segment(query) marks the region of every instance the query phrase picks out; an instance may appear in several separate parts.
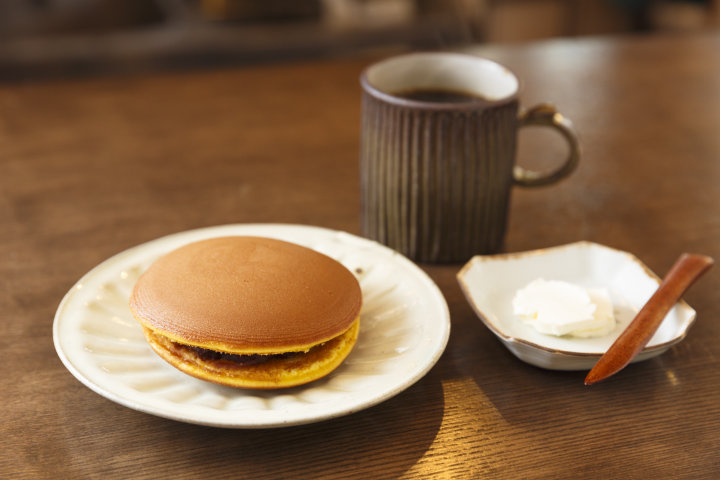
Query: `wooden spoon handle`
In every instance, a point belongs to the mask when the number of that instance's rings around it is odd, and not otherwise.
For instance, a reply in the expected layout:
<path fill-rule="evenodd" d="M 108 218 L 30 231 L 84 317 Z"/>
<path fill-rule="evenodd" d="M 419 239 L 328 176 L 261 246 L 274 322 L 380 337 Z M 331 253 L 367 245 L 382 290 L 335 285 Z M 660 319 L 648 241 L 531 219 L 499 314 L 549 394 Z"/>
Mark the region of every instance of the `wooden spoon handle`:
<path fill-rule="evenodd" d="M 713 259 L 707 256 L 683 253 L 664 278 L 659 287 L 629 325 L 616 340 L 588 374 L 585 380 L 585 385 L 590 385 L 605 379 L 621 370 L 643 349 L 658 328 L 669 311 L 692 284 L 714 264 Z"/>

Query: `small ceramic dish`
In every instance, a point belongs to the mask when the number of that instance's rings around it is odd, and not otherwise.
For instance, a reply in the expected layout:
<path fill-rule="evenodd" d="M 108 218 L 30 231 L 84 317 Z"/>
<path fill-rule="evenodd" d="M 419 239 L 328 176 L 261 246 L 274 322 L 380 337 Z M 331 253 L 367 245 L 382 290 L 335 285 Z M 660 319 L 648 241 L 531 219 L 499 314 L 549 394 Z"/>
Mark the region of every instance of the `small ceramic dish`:
<path fill-rule="evenodd" d="M 579 242 L 562 246 L 526 252 L 473 257 L 456 275 L 466 297 L 481 320 L 503 343 L 519 359 L 539 367 L 556 370 L 589 370 L 626 327 L 658 287 L 660 279 L 636 257 L 631 254 L 591 242 Z M 612 300 L 617 324 L 614 330 L 606 336 L 594 338 L 581 338 L 542 334 L 513 314 L 512 301 L 516 291 L 537 278 L 566 281 L 588 288 L 606 288 Z M 642 361 L 658 355 L 683 339 L 696 318 L 696 312 L 682 299 L 671 309 L 658 330 L 634 361 Z"/>

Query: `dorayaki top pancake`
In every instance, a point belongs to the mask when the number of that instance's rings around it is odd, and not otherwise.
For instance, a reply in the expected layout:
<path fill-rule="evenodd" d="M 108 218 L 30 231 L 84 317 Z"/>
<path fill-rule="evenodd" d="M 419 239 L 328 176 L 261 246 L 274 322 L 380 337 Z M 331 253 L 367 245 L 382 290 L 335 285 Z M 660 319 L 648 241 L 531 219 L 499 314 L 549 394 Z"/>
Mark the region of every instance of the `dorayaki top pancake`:
<path fill-rule="evenodd" d="M 338 262 L 316 251 L 291 243 L 270 238 L 239 236 L 208 239 L 186 245 L 159 258 L 138 280 L 131 295 L 130 306 L 134 315 L 143 326 L 148 340 L 155 351 L 177 368 L 200 378 L 230 385 L 257 388 L 272 388 L 305 383 L 328 373 L 342 361 L 355 343 L 362 297 L 358 282 L 354 275 Z"/>

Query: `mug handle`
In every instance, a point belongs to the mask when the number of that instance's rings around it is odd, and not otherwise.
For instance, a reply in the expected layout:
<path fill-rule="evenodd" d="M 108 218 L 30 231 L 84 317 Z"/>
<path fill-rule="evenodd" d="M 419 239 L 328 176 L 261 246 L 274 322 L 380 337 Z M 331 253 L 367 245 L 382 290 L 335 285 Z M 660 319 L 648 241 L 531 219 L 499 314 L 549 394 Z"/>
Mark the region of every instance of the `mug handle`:
<path fill-rule="evenodd" d="M 526 187 L 531 187 L 547 185 L 558 181 L 567 176 L 576 168 L 580 158 L 580 148 L 577 136 L 573 128 L 571 121 L 558 112 L 553 105 L 541 104 L 522 112 L 518 116 L 519 127 L 530 126 L 545 126 L 553 128 L 559 131 L 567 141 L 569 146 L 569 153 L 564 163 L 554 170 L 543 172 L 528 170 L 516 165 L 513 171 L 513 177 L 515 184 Z"/>

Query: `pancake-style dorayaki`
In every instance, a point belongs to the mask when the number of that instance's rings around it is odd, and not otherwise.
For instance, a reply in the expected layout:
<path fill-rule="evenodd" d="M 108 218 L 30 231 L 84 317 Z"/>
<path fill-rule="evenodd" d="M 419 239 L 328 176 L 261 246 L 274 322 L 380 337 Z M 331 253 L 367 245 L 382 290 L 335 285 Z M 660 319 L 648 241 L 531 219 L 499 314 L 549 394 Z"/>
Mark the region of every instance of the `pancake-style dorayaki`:
<path fill-rule="evenodd" d="M 130 309 L 142 326 L 147 340 L 156 353 L 179 370 L 205 380 L 236 387 L 265 389 L 295 386 L 323 377 L 336 368 L 350 352 L 358 337 L 361 291 L 356 277 L 338 262 L 316 251 L 289 242 L 259 237 L 237 236 L 203 240 L 180 247 L 155 261 L 136 283 L 130 299 Z"/>

